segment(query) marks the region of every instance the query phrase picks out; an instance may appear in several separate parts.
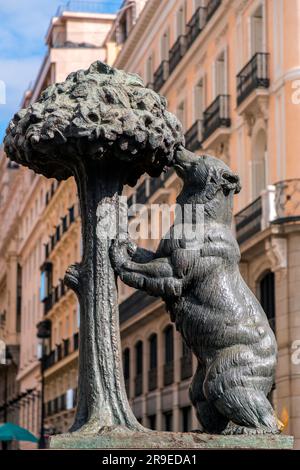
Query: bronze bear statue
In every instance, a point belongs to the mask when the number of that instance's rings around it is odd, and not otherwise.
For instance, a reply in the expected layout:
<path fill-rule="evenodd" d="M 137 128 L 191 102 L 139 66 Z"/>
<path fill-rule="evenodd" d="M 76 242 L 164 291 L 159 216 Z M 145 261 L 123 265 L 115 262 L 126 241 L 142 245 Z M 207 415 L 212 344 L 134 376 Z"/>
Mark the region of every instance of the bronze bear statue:
<path fill-rule="evenodd" d="M 267 397 L 274 382 L 277 353 L 277 347 L 275 337 L 260 303 L 244 281 L 239 271 L 240 250 L 231 229 L 232 219 L 233 197 L 240 189 L 239 178 L 219 159 L 207 155 L 197 156 L 180 146 L 175 156 L 174 169 L 183 182 L 183 188 L 176 201 L 182 207 L 187 204 L 203 204 L 204 214 L 203 240 L 191 249 L 185 238 L 174 237 L 174 225 L 170 230 L 169 236 L 162 239 L 156 253 L 139 248 L 133 242 L 116 240 L 112 243 L 111 260 L 115 271 L 127 285 L 143 290 L 151 295 L 162 297 L 171 316 L 188 347 L 192 350 L 198 361 L 197 369 L 190 386 L 190 396 L 203 432 L 219 434 L 246 434 L 279 433 L 282 427 Z"/>

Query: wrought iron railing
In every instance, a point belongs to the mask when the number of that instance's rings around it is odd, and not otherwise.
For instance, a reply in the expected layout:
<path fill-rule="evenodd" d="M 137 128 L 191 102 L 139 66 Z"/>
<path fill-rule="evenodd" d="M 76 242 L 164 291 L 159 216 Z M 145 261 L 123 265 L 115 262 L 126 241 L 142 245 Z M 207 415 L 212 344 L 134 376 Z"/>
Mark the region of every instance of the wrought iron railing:
<path fill-rule="evenodd" d="M 184 35 L 180 35 L 172 47 L 169 52 L 169 73 L 171 74 L 184 55 L 186 51 L 186 36 Z"/>
<path fill-rule="evenodd" d="M 65 286 L 64 282 L 61 278 L 58 285 L 53 287 L 52 288 L 50 293 L 45 299 L 43 302 L 44 304 L 44 313 L 45 315 L 52 309 L 55 304 L 59 302 L 61 298 L 65 295 L 67 291 L 67 287 Z"/>
<path fill-rule="evenodd" d="M 246 65 L 242 69 L 237 76 L 237 105 L 241 104 L 249 95 L 254 89 L 261 88 L 268 88 L 270 83 L 269 79 L 268 70 L 268 61 L 269 53 L 256 53 Z"/>
<path fill-rule="evenodd" d="M 55 228 L 55 232 L 49 238 L 49 242 L 45 244 L 45 259 L 47 259 L 57 244 L 61 239 L 63 234 L 67 232 L 67 231 L 74 222 L 76 218 L 79 214 L 79 207 L 76 205 L 72 205 L 68 210 L 68 214 L 61 218 L 61 222 Z"/>
<path fill-rule="evenodd" d="M 159 91 L 167 79 L 168 78 L 169 70 L 169 63 L 167 60 L 163 60 L 157 69 L 154 74 L 153 87 L 153 89 L 157 92 Z"/>
<path fill-rule="evenodd" d="M 206 5 L 207 14 L 206 21 L 208 22 L 220 5 L 222 0 L 209 0 Z"/>
<path fill-rule="evenodd" d="M 194 122 L 194 123 L 188 130 L 185 134 L 185 146 L 188 150 L 193 151 L 197 150 L 200 146 L 201 148 L 202 137 L 202 133 L 203 121 L 199 119 Z"/>
<path fill-rule="evenodd" d="M 207 139 L 215 130 L 221 127 L 230 127 L 231 124 L 229 107 L 229 103 L 230 95 L 218 95 L 208 108 L 204 111 L 203 118 L 203 140 Z"/>
<path fill-rule="evenodd" d="M 235 215 L 236 233 L 237 242 L 241 244 L 256 234 L 261 231 L 262 209 L 262 201 L 261 197 L 259 197 Z"/>
<path fill-rule="evenodd" d="M 203 29 L 206 23 L 206 14 L 207 16 L 206 8 L 200 7 L 195 11 L 195 12 L 190 20 L 187 25 L 186 41 L 187 47 L 187 48 L 191 46 L 191 45 Z"/>

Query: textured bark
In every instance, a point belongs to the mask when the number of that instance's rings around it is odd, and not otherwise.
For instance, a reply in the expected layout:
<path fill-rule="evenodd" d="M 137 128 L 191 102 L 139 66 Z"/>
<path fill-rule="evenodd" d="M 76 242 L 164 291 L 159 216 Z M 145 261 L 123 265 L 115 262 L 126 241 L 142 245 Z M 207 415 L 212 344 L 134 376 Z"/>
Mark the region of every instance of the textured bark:
<path fill-rule="evenodd" d="M 80 333 L 79 366 L 78 401 L 76 415 L 71 431 L 96 432 L 102 429 L 113 429 L 120 426 L 133 430 L 138 430 L 142 429 L 133 414 L 129 406 L 124 385 L 120 345 L 118 304 L 117 297 L 116 278 L 109 259 L 109 251 L 111 240 L 98 233 L 104 226 L 108 229 L 115 221 L 116 214 L 118 210 L 119 199 L 122 189 L 121 176 L 118 171 L 102 167 L 97 163 L 88 162 L 89 165 L 79 164 L 75 173 L 80 201 L 82 225 L 83 251 L 82 263 L 70 266 L 65 277 L 66 282 L 77 294 L 80 305 Z"/>

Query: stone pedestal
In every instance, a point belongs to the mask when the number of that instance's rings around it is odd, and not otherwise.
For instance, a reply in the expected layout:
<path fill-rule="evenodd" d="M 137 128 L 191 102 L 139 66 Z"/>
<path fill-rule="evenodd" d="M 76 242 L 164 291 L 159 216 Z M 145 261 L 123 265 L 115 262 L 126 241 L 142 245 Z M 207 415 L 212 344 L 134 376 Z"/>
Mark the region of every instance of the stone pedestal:
<path fill-rule="evenodd" d="M 282 449 L 293 449 L 293 437 L 285 435 L 238 435 L 234 436 L 212 435 L 197 432 L 181 433 L 152 431 L 142 432 L 122 432 L 110 432 L 95 434 L 86 434 L 84 435 L 76 433 L 59 435 L 50 437 L 48 444 L 50 449 L 178 449 Z"/>

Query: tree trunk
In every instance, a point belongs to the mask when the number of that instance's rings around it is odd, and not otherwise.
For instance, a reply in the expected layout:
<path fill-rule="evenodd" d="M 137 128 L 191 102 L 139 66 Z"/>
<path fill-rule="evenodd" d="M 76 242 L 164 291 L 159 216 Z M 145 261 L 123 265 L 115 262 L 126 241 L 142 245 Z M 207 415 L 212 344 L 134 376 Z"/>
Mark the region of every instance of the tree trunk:
<path fill-rule="evenodd" d="M 108 232 L 114 226 L 119 207 L 119 199 L 122 189 L 122 180 L 121 175 L 117 168 L 109 168 L 90 162 L 77 167 L 75 176 L 77 184 L 81 210 L 83 255 L 81 263 L 70 266 L 67 271 L 65 278 L 66 284 L 76 292 L 80 305 L 80 330 L 78 395 L 75 421 L 70 431 L 76 431 L 90 433 L 122 427 L 131 430 L 139 430 L 143 429 L 134 416 L 127 399 L 124 383 L 122 366 L 120 342 L 118 305 L 116 281 L 115 275 L 110 263 L 109 250 L 111 243 L 111 239 Z"/>

